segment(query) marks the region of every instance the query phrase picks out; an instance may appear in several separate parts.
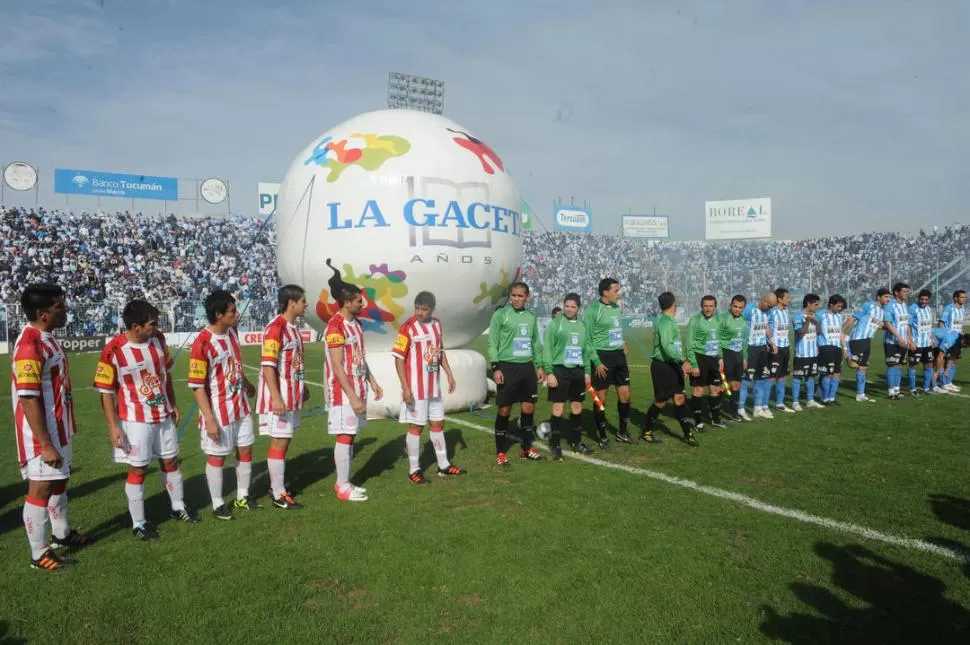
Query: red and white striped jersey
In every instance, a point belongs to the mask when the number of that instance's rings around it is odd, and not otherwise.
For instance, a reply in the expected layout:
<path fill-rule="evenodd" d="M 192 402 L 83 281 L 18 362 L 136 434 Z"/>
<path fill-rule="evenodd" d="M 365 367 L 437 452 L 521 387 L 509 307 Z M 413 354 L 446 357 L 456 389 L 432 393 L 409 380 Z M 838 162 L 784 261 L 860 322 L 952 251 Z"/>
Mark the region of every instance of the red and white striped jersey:
<path fill-rule="evenodd" d="M 52 334 L 28 325 L 23 329 L 14 346 L 11 365 L 12 395 L 19 463 L 21 467 L 41 453 L 41 443 L 37 441 L 21 406 L 20 397 L 39 397 L 44 414 L 48 433 L 55 446 L 67 446 L 76 430 L 69 370 L 66 354 Z"/>
<path fill-rule="evenodd" d="M 344 351 L 342 365 L 354 393 L 363 400 L 366 396 L 366 387 L 367 373 L 365 359 L 365 349 L 363 329 L 356 317 L 347 322 L 339 313 L 332 317 L 328 323 L 325 333 L 326 348 L 325 353 L 325 380 L 327 387 L 327 396 L 331 405 L 342 405 L 346 397 L 334 371 L 334 366 L 330 352 L 331 348 L 342 347 Z"/>
<path fill-rule="evenodd" d="M 304 380 L 304 351 L 302 339 L 298 328 L 293 324 L 288 322 L 284 316 L 278 315 L 265 329 L 263 338 L 260 365 L 276 368 L 279 380 L 279 388 L 286 411 L 297 411 L 303 408 Z M 261 414 L 271 413 L 272 409 L 270 390 L 264 379 L 262 369 L 260 369 L 257 402 L 257 411 Z"/>
<path fill-rule="evenodd" d="M 221 427 L 226 427 L 238 420 L 249 416 L 251 412 L 249 404 L 245 394 L 242 358 L 236 330 L 231 327 L 226 335 L 217 335 L 207 328 L 202 330 L 193 343 L 190 354 L 188 382 L 191 389 L 204 389 L 214 413 L 216 423 Z M 204 419 L 200 410 L 199 419 L 200 428 L 204 428 Z"/>
<path fill-rule="evenodd" d="M 427 400 L 441 397 L 440 376 L 440 362 L 442 347 L 442 323 L 433 317 L 428 323 L 422 323 L 412 316 L 399 328 L 399 332 L 391 352 L 397 360 L 404 360 L 406 377 L 415 399 Z"/>
<path fill-rule="evenodd" d="M 144 423 L 160 423 L 172 413 L 172 402 L 168 399 L 167 389 L 173 362 L 162 333 L 158 332 L 145 344 L 136 344 L 129 341 L 123 331 L 110 341 L 101 354 L 94 380 L 94 388 L 103 394 L 115 394 L 117 399 L 117 415 L 120 420 Z"/>

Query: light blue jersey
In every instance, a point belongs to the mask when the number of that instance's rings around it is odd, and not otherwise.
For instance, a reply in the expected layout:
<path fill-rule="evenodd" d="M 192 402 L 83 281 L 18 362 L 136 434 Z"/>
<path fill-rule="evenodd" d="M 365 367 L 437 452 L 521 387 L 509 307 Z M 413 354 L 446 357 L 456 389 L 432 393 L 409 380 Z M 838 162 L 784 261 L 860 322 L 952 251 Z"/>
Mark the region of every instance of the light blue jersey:
<path fill-rule="evenodd" d="M 884 342 L 890 344 L 901 345 L 910 340 L 910 317 L 909 310 L 906 304 L 893 300 L 883 307 L 884 320 L 895 328 L 899 335 L 886 331 Z"/>
<path fill-rule="evenodd" d="M 909 309 L 910 319 L 910 332 L 917 348 L 927 348 L 933 346 L 933 332 L 934 316 L 931 306 L 921 307 L 917 304 L 912 304 Z"/>
<path fill-rule="evenodd" d="M 849 341 L 871 339 L 879 329 L 883 326 L 884 314 L 883 309 L 874 301 L 870 301 L 863 304 L 860 309 L 856 311 L 852 314 L 856 322 L 850 334 Z"/>
<path fill-rule="evenodd" d="M 961 336 L 961 332 L 950 329 L 942 328 L 938 328 L 934 330 L 934 337 L 940 350 L 945 353 L 960 342 Z"/>
<path fill-rule="evenodd" d="M 769 321 L 768 314 L 759 309 L 756 303 L 749 303 L 746 307 L 742 315 L 747 322 L 747 343 L 749 347 L 766 346 L 768 343 L 768 333 Z"/>
<path fill-rule="evenodd" d="M 803 311 L 796 311 L 791 314 L 791 325 L 796 334 L 796 339 L 794 354 L 795 358 L 814 358 L 818 356 L 818 337 L 816 326 L 812 324 L 808 324 L 808 319 Z M 803 327 L 806 329 L 805 333 L 798 339 L 798 333 Z"/>
<path fill-rule="evenodd" d="M 818 345 L 824 347 L 843 347 L 842 336 L 842 332 L 845 322 L 843 313 L 833 313 L 827 310 L 818 316 L 821 327 L 818 337 Z"/>
<path fill-rule="evenodd" d="M 939 321 L 943 323 L 943 327 L 954 331 L 961 332 L 963 327 L 965 312 L 963 308 L 954 304 L 950 304 L 945 307 Z"/>
<path fill-rule="evenodd" d="M 777 348 L 786 348 L 790 346 L 790 341 L 789 334 L 791 327 L 791 317 L 789 311 L 776 306 L 770 310 L 768 315 L 769 319 L 769 328 L 771 340 Z"/>

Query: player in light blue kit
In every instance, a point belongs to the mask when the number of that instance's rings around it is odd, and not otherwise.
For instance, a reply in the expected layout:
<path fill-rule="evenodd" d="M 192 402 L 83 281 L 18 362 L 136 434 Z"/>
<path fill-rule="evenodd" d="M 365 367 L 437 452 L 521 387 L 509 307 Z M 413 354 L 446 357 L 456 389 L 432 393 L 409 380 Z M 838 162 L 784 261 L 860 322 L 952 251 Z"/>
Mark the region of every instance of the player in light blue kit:
<path fill-rule="evenodd" d="M 907 284 L 900 282 L 893 285 L 893 299 L 883 307 L 885 332 L 884 337 L 884 353 L 886 365 L 886 375 L 889 399 L 894 400 L 901 400 L 902 365 L 907 362 L 915 349 L 910 332 L 910 316 L 907 302 L 910 290 Z"/>
<path fill-rule="evenodd" d="M 926 289 L 919 291 L 917 303 L 910 306 L 909 311 L 910 334 L 914 344 L 914 351 L 910 353 L 908 374 L 911 393 L 916 396 L 930 391 L 933 378 L 933 368 L 935 339 L 933 334 L 934 322 L 934 312 L 930 304 L 932 292 Z M 923 381 L 922 388 L 917 387 L 917 365 L 923 365 Z"/>
<path fill-rule="evenodd" d="M 846 343 L 845 338 L 846 321 L 843 312 L 847 304 L 844 298 L 837 293 L 829 297 L 827 310 L 819 316 L 820 327 L 818 335 L 819 356 L 818 361 L 819 372 L 822 376 L 821 386 L 823 406 L 835 404 L 841 378 L 841 371 Z"/>
<path fill-rule="evenodd" d="M 875 300 L 866 302 L 849 317 L 854 323 L 849 339 L 849 349 L 848 364 L 856 370 L 857 401 L 864 402 L 875 402 L 865 393 L 866 383 L 866 374 L 871 353 L 871 341 L 876 332 L 884 326 L 884 309 L 890 298 L 890 290 L 885 288 L 881 288 L 877 291 Z"/>
<path fill-rule="evenodd" d="M 747 341 L 748 353 L 745 377 L 741 384 L 738 415 L 746 421 L 751 420 L 745 410 L 749 387 L 754 391 L 753 417 L 774 418 L 768 407 L 771 392 L 769 342 L 769 312 L 777 303 L 777 298 L 774 293 L 769 291 L 764 294 L 758 303 L 749 303 L 742 314 L 747 324 Z"/>
<path fill-rule="evenodd" d="M 946 306 L 939 319 L 940 327 L 962 333 L 965 316 L 964 306 L 968 297 L 964 290 L 958 290 L 953 293 L 952 303 Z M 948 362 L 948 367 L 939 384 L 943 389 L 952 392 L 959 392 L 960 388 L 953 383 L 957 368 L 956 361 L 962 357 L 962 353 L 958 345 L 952 362 Z"/>
<path fill-rule="evenodd" d="M 802 310 L 791 313 L 791 322 L 795 337 L 795 344 L 792 374 L 792 409 L 797 412 L 803 410 L 799 402 L 802 380 L 806 381 L 806 408 L 822 408 L 823 406 L 814 400 L 819 363 L 819 350 L 818 341 L 821 325 L 816 313 L 821 305 L 821 298 L 815 294 L 808 294 L 803 297 Z"/>
<path fill-rule="evenodd" d="M 793 409 L 787 407 L 784 402 L 786 387 L 786 379 L 790 371 L 791 359 L 790 339 L 789 335 L 791 327 L 790 313 L 788 309 L 791 303 L 791 296 L 788 290 L 783 288 L 779 288 L 774 291 L 778 303 L 769 313 L 769 343 L 772 347 L 771 374 L 771 382 L 775 383 L 776 402 L 775 409 L 780 412 L 793 413 Z"/>
<path fill-rule="evenodd" d="M 940 382 L 944 374 L 944 361 L 948 367 L 955 362 L 963 347 L 970 347 L 970 334 L 963 334 L 958 331 L 941 327 L 934 330 L 934 337 L 937 344 L 935 351 L 935 364 L 933 393 L 945 393 L 953 391 L 940 386 Z"/>

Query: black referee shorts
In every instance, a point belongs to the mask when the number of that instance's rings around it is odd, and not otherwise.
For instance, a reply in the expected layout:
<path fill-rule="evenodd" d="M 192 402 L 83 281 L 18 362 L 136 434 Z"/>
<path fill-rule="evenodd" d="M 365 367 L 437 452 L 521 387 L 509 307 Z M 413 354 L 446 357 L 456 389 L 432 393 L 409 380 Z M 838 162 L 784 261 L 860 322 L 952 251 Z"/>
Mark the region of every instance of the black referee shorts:
<path fill-rule="evenodd" d="M 729 350 L 723 350 L 724 373 L 728 381 L 733 382 L 737 382 L 741 380 L 744 374 L 744 362 L 742 352 Z"/>
<path fill-rule="evenodd" d="M 597 350 L 597 355 L 601 362 L 608 370 L 606 377 L 601 380 L 596 374 L 595 365 L 591 365 L 591 383 L 595 391 L 605 390 L 612 385 L 619 386 L 630 386 L 629 370 L 626 355 L 621 348 L 620 350 Z"/>
<path fill-rule="evenodd" d="M 548 402 L 581 402 L 585 400 L 586 389 L 585 374 L 582 367 L 567 367 L 560 365 L 555 365 L 552 373 L 557 382 L 557 387 L 548 389 Z"/>
<path fill-rule="evenodd" d="M 696 378 L 691 374 L 690 381 L 692 387 L 720 386 L 722 382 L 720 375 L 719 363 L 718 358 L 705 355 L 698 355 L 696 358 L 698 364 L 699 374 Z"/>
<path fill-rule="evenodd" d="M 651 376 L 653 383 L 655 402 L 665 402 L 677 394 L 684 394 L 684 387 L 685 383 L 684 374 L 680 364 L 661 361 L 654 358 L 651 363 Z"/>
<path fill-rule="evenodd" d="M 503 384 L 497 385 L 496 406 L 501 407 L 509 407 L 518 403 L 536 403 L 538 383 L 535 365 L 531 362 L 524 363 L 499 362 L 497 366 L 503 375 Z"/>

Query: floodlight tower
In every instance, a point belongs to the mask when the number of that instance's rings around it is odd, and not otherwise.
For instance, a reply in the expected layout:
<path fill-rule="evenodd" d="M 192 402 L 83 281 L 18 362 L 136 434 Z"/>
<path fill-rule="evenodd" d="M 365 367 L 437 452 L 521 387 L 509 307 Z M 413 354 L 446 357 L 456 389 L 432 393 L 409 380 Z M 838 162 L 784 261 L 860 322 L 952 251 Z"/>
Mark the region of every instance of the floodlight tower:
<path fill-rule="evenodd" d="M 388 83 L 388 108 L 406 108 L 429 112 L 440 115 L 443 111 L 444 81 L 406 74 L 390 72 Z"/>

